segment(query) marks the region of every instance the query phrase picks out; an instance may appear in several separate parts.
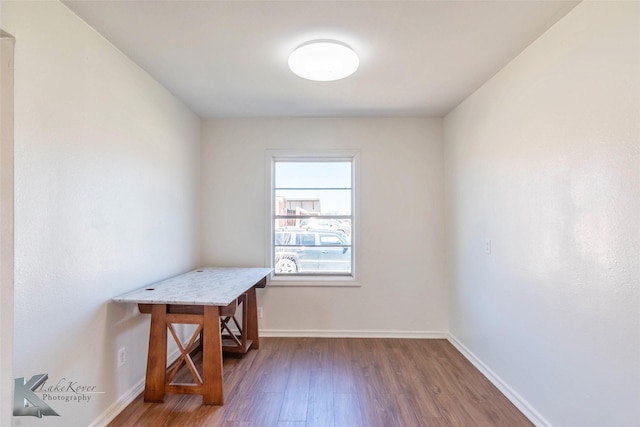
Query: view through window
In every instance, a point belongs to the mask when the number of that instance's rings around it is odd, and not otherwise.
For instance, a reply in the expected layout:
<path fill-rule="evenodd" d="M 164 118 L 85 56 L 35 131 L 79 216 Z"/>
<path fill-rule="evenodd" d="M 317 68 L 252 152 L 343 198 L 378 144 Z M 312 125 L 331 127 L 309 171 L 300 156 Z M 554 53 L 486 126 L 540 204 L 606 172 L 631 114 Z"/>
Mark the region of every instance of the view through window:
<path fill-rule="evenodd" d="M 353 228 L 353 160 L 322 159 L 310 161 L 292 160 L 275 160 L 273 194 L 275 198 L 273 216 L 273 266 L 276 275 L 352 275 L 354 258 L 352 242 Z"/>

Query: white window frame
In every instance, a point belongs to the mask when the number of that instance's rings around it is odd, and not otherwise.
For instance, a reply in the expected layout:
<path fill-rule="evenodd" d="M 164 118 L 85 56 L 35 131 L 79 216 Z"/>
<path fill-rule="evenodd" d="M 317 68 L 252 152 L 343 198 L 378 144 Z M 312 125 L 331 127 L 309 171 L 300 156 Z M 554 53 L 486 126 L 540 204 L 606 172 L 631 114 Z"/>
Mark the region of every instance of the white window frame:
<path fill-rule="evenodd" d="M 349 161 L 352 165 L 352 223 L 351 248 L 353 255 L 350 275 L 276 275 L 272 271 L 270 286 L 340 286 L 344 287 L 355 286 L 360 286 L 357 279 L 360 264 L 359 245 L 359 187 L 359 151 L 355 150 L 266 150 L 265 157 L 265 169 L 266 173 L 265 186 L 265 193 L 266 201 L 265 206 L 266 230 L 265 265 L 272 268 L 275 256 L 274 251 L 274 238 L 275 234 L 274 225 L 275 181 L 275 163 L 279 161 L 290 160 L 303 162 L 308 161 Z"/>

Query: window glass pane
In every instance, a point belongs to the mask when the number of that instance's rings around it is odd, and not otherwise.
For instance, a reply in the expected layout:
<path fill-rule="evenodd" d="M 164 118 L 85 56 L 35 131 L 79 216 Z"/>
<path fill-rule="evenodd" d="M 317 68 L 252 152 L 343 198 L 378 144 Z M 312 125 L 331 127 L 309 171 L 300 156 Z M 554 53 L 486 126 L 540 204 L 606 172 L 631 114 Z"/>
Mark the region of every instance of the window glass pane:
<path fill-rule="evenodd" d="M 344 243 L 335 235 L 330 235 L 320 234 L 320 244 L 323 245 L 343 245 Z"/>
<path fill-rule="evenodd" d="M 275 188 L 351 188 L 351 162 L 300 162 L 278 161 L 275 165 Z"/>
<path fill-rule="evenodd" d="M 344 190 L 302 189 L 304 190 L 275 190 L 275 199 L 276 215 L 351 215 L 351 208 L 352 198 L 350 189 Z"/>
<path fill-rule="evenodd" d="M 274 267 L 276 275 L 350 275 L 352 271 L 353 251 L 351 245 L 352 223 L 352 161 L 275 161 L 274 166 L 274 186 L 273 239 Z"/>
<path fill-rule="evenodd" d="M 301 245 L 299 231 L 321 231 L 325 230 L 333 232 L 337 232 L 339 237 L 346 240 L 347 244 L 351 244 L 351 219 L 339 219 L 311 217 L 302 219 L 294 218 L 286 218 L 288 219 L 279 218 L 274 220 L 275 237 L 274 242 L 275 245 Z"/>
<path fill-rule="evenodd" d="M 276 229 L 274 241 L 274 265 L 276 274 L 280 275 L 301 274 L 351 274 L 352 260 L 352 250 L 349 237 L 342 231 L 327 229 L 312 229 L 288 227 Z"/>
<path fill-rule="evenodd" d="M 294 233 L 276 230 L 275 237 L 275 245 L 278 246 L 292 245 L 296 245 L 296 236 Z"/>

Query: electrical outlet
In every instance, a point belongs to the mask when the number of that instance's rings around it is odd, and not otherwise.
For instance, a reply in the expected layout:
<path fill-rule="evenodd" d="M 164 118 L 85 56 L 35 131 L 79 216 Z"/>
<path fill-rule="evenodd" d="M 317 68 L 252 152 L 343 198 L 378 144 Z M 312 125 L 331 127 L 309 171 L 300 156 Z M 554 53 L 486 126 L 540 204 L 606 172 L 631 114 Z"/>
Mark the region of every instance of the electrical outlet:
<path fill-rule="evenodd" d="M 263 317 L 263 309 L 262 307 L 258 307 L 257 310 L 257 315 L 259 319 L 262 319 Z"/>
<path fill-rule="evenodd" d="M 118 367 L 122 367 L 126 362 L 126 349 L 127 348 L 123 347 L 119 349 L 117 355 L 117 363 Z"/>

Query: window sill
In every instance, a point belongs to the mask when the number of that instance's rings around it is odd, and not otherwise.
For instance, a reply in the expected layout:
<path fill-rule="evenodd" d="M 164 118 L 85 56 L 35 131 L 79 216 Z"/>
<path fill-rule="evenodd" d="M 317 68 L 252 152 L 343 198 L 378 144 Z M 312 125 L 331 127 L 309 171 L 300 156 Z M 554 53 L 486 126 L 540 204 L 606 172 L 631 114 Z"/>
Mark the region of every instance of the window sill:
<path fill-rule="evenodd" d="M 352 276 L 285 276 L 272 274 L 270 278 L 269 286 L 290 287 L 359 287 L 362 285 Z"/>

